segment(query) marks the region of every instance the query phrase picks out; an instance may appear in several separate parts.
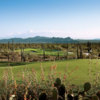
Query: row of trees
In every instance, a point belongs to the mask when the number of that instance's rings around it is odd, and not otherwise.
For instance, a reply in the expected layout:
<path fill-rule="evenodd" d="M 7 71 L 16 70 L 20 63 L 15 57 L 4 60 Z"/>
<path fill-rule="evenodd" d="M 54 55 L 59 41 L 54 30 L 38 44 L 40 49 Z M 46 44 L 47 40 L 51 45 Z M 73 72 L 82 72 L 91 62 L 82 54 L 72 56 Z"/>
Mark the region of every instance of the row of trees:
<path fill-rule="evenodd" d="M 16 59 L 15 55 L 16 57 L 16 54 L 18 58 L 19 57 L 22 62 L 26 61 L 26 57 L 27 58 L 29 59 L 30 55 L 25 54 L 24 49 L 29 48 L 40 48 L 43 52 L 41 59 L 42 60 L 46 60 L 46 58 L 50 59 L 49 58 L 49 55 L 48 58 L 46 54 L 45 53 L 45 52 L 47 49 L 54 50 L 58 50 L 57 53 L 57 55 L 55 59 L 57 60 L 58 58 L 58 60 L 61 59 L 69 59 L 69 52 L 70 52 L 74 53 L 74 57 L 71 58 L 81 59 L 84 58 L 84 54 L 83 56 L 84 53 L 88 53 L 90 58 L 91 56 L 94 52 L 98 53 L 96 54 L 99 55 L 100 48 L 99 46 L 100 44 L 93 44 L 89 42 L 84 44 L 76 43 L 78 44 L 32 44 L 34 43 L 30 44 L 31 43 L 27 44 L 15 44 L 13 40 L 12 43 L 9 43 L 9 42 L 6 44 L 0 44 L 1 49 L 0 50 L 1 54 L 5 52 L 8 60 L 9 62 L 11 58 L 10 56 L 12 55 L 12 60 L 15 61 Z M 63 55 L 63 57 L 60 56 L 60 52 L 58 51 L 62 51 L 66 53 Z M 19 53 L 15 51 L 17 50 L 21 51 Z M 39 58 L 40 58 L 38 55 L 37 61 L 38 59 Z M 34 59 L 34 54 L 33 57 Z M 96 50 L 95 48 L 96 46 Z M 31 57 L 32 59 L 32 56 Z M 15 57 L 15 60 L 14 59 Z"/>
<path fill-rule="evenodd" d="M 8 50 L 15 51 L 13 50 L 24 48 L 24 49 L 27 48 L 43 48 L 44 45 L 45 49 L 52 49 L 61 50 L 71 48 L 75 49 L 74 48 L 78 45 L 79 45 L 83 48 L 86 47 L 84 48 L 88 47 L 86 48 L 91 47 L 91 43 L 90 42 L 86 43 L 83 43 L 79 44 L 81 43 L 77 43 L 73 44 L 75 43 L 71 44 L 70 43 L 68 44 L 52 44 L 48 43 L 50 44 L 44 43 L 39 44 L 33 43 L 14 43 L 14 41 L 11 42 L 13 43 L 9 42 L 5 44 L 6 43 L 1 43 L 0 46 L 0 51 L 3 50 L 7 51 Z M 100 47 L 100 43 L 96 43 L 92 44 L 93 48 L 98 47 Z"/>

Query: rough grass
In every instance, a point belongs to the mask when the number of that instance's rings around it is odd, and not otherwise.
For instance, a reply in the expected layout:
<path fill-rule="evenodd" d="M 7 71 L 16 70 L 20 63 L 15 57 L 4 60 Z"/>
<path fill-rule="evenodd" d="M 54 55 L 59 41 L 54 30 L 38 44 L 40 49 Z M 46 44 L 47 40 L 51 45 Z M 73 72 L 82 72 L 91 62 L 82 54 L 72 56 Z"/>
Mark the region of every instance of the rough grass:
<path fill-rule="evenodd" d="M 91 76 L 92 77 L 92 82 L 94 79 L 95 75 L 99 72 L 100 68 L 100 60 L 96 59 L 88 60 L 90 59 L 81 59 L 77 60 L 73 60 L 61 61 L 50 62 L 52 61 L 46 62 L 42 62 L 26 63 L 11 63 L 9 67 L 9 64 L 6 62 L 0 62 L 0 78 L 1 80 L 4 74 L 9 72 L 9 78 L 10 80 L 13 75 L 15 77 L 13 78 L 19 81 L 22 79 L 22 74 L 24 73 L 26 75 L 30 75 L 31 78 L 32 73 L 32 69 L 36 70 L 37 76 L 38 81 L 41 77 L 41 65 L 42 67 L 43 68 L 45 77 L 47 77 L 47 76 L 50 72 L 51 65 L 52 66 L 56 66 L 56 70 L 58 77 L 62 77 L 63 79 L 63 75 L 66 74 L 67 78 L 66 82 L 67 81 L 71 83 L 75 84 L 79 84 L 78 85 L 85 83 L 83 82 L 91 81 L 90 78 Z M 90 71 L 91 75 L 89 78 L 88 72 Z"/>

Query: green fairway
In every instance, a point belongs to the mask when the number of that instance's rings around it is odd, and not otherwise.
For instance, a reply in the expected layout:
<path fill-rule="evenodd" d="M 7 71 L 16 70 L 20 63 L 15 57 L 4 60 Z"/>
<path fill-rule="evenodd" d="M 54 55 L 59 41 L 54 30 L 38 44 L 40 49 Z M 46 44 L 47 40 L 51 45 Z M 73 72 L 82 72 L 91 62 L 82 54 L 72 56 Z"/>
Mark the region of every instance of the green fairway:
<path fill-rule="evenodd" d="M 59 52 L 59 56 L 64 56 L 66 54 L 66 50 L 65 52 L 60 50 L 57 50 L 53 49 L 55 50 L 47 49 L 45 51 L 45 55 L 57 56 Z M 28 54 L 27 53 L 33 54 L 42 55 L 43 55 L 43 50 L 42 49 L 38 49 L 26 48 L 25 50 L 24 48 L 24 53 Z M 20 50 L 15 50 L 18 52 L 20 52 Z M 74 54 L 71 54 L 69 51 L 69 55 L 72 55 Z"/>
<path fill-rule="evenodd" d="M 37 79 L 40 79 L 41 73 L 41 65 L 44 71 L 45 77 L 50 73 L 50 70 L 51 66 L 55 66 L 57 67 L 56 70 L 58 77 L 60 76 L 62 77 L 65 73 L 67 77 L 67 81 L 70 81 L 70 83 L 81 84 L 87 81 L 91 81 L 90 80 L 88 73 L 89 72 L 88 69 L 90 69 L 90 70 L 92 74 L 91 73 L 92 80 L 93 80 L 96 73 L 99 72 L 100 68 L 99 65 L 100 67 L 100 60 L 92 59 L 94 60 L 84 59 L 80 59 L 78 60 L 72 60 L 60 61 L 50 62 L 52 61 L 48 62 L 42 62 L 26 63 L 11 63 L 10 67 L 9 64 L 6 62 L 2 63 L 1 61 L 0 64 L 0 78 L 1 80 L 5 73 L 8 73 L 10 79 L 13 74 L 14 78 L 14 79 L 19 80 L 21 80 L 22 75 L 24 72 L 26 76 L 27 75 L 30 74 L 30 78 L 32 74 L 32 69 L 34 69 L 36 71 L 37 75 Z"/>

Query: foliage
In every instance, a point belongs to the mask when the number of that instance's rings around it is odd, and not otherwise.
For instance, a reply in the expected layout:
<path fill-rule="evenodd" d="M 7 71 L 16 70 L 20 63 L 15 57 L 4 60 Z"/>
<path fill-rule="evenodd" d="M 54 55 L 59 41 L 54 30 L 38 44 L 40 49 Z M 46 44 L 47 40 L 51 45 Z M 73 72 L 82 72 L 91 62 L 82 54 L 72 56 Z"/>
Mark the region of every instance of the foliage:
<path fill-rule="evenodd" d="M 72 81 L 67 79 L 71 77 L 71 73 L 77 72 L 77 69 L 75 68 L 69 73 L 69 71 L 65 72 L 62 76 L 57 73 L 59 73 L 57 70 L 57 65 L 53 64 L 55 65 L 50 66 L 49 72 L 46 76 L 45 72 L 46 70 L 41 63 L 40 70 L 39 68 L 41 77 L 38 80 L 38 74 L 35 69 L 32 68 L 31 71 L 31 73 L 28 71 L 30 66 L 27 67 L 29 68 L 24 69 L 22 74 L 19 75 L 20 79 L 15 79 L 12 67 L 10 65 L 10 68 L 5 70 L 3 74 L 2 78 L 0 82 L 0 100 L 36 100 L 72 100 L 99 100 L 100 98 L 100 88 L 98 78 L 99 77 L 98 74 L 93 77 L 92 78 L 92 80 L 88 80 L 88 82 L 85 82 L 84 85 L 80 84 L 81 85 L 76 85 L 69 82 Z M 90 68 L 92 63 L 90 59 L 89 65 L 90 64 L 88 72 L 90 73 L 86 76 L 87 78 L 89 74 L 89 79 L 91 79 L 90 75 L 94 74 L 94 73 Z M 95 67 L 96 73 L 98 73 L 98 71 Z M 20 67 L 18 67 L 18 69 L 22 67 L 24 67 L 22 66 Z M 92 82 L 94 78 L 95 82 Z M 69 63 L 72 63 L 72 59 L 71 62 Z M 45 63 L 46 65 L 48 64 L 46 63 Z M 82 61 L 84 61 L 83 59 Z M 78 61 L 74 61 L 76 62 Z M 74 64 L 75 67 L 75 63 Z M 62 63 L 61 64 L 62 66 Z M 80 80 L 79 81 L 80 83 Z"/>

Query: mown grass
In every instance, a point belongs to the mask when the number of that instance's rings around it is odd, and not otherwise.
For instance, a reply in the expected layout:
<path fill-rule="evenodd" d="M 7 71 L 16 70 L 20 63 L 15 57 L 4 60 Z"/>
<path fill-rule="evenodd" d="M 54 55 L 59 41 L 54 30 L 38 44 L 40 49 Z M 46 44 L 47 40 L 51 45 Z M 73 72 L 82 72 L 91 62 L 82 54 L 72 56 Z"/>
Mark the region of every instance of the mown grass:
<path fill-rule="evenodd" d="M 45 49 L 45 55 L 57 56 L 59 52 L 59 56 L 64 56 L 66 52 L 59 50 L 57 50 Z M 24 53 L 28 53 L 32 54 L 43 55 L 43 50 L 42 49 L 38 49 L 26 48 L 25 50 L 24 48 Z M 15 50 L 18 52 L 20 52 L 20 50 Z M 70 53 L 69 53 L 69 55 L 74 55 Z"/>
<path fill-rule="evenodd" d="M 47 76 L 50 72 L 51 66 L 56 66 L 56 72 L 58 73 L 56 73 L 58 77 L 62 77 L 62 79 L 65 73 L 67 77 L 67 80 L 65 80 L 71 83 L 79 85 L 84 83 L 85 82 L 90 81 L 90 78 L 88 74 L 89 70 L 89 68 L 92 74 L 91 75 L 93 81 L 95 76 L 99 71 L 100 69 L 100 60 L 96 59 L 88 60 L 90 59 L 81 59 L 77 60 L 73 60 L 59 61 L 55 61 L 41 62 L 25 63 L 13 63 L 9 64 L 6 62 L 0 62 L 0 78 L 1 80 L 4 74 L 9 72 L 9 80 L 13 74 L 13 78 L 19 81 L 22 79 L 23 72 L 27 77 L 29 74 L 31 78 L 33 68 L 36 72 L 38 81 L 41 77 L 41 68 L 43 68 L 44 74 L 47 79 Z"/>

